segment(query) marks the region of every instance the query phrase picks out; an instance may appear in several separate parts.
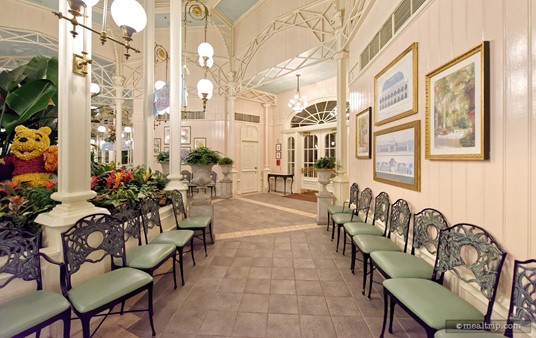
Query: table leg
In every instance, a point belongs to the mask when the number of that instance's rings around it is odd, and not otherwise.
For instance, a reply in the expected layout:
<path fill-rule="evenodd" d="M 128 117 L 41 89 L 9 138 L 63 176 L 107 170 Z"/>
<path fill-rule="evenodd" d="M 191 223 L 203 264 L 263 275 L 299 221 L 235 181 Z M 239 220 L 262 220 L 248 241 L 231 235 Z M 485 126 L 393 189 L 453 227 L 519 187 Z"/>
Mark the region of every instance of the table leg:
<path fill-rule="evenodd" d="M 268 188 L 268 192 L 270 192 L 270 177 L 267 177 Z"/>
<path fill-rule="evenodd" d="M 284 195 L 286 195 L 286 180 L 287 182 L 286 178 L 283 178 L 284 182 Z"/>
<path fill-rule="evenodd" d="M 291 184 L 290 188 L 291 190 L 291 194 L 293 194 L 292 188 L 293 184 L 293 177 L 291 177 Z"/>

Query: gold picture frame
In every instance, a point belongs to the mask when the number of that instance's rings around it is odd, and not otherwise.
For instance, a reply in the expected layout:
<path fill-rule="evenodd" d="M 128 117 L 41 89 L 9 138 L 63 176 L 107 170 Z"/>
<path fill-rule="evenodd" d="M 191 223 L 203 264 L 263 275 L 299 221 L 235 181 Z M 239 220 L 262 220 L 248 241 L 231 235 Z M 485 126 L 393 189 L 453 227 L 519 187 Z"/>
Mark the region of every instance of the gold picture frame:
<path fill-rule="evenodd" d="M 393 185 L 411 190 L 420 191 L 421 170 L 420 161 L 420 120 L 418 120 L 378 131 L 374 133 L 374 161 L 373 179 L 376 181 Z"/>
<path fill-rule="evenodd" d="M 374 125 L 379 126 L 417 113 L 418 107 L 418 43 L 414 42 L 388 65 L 374 77 Z"/>
<path fill-rule="evenodd" d="M 489 160 L 490 142 L 490 114 L 489 51 L 489 42 L 484 40 L 481 44 L 460 55 L 426 75 L 426 102 L 425 125 L 426 132 L 425 141 L 425 158 L 432 160 Z"/>
<path fill-rule="evenodd" d="M 372 132 L 371 127 L 371 115 L 372 109 L 373 108 L 369 107 L 356 114 L 356 129 L 355 150 L 355 154 L 357 159 L 370 159 L 371 157 Z"/>

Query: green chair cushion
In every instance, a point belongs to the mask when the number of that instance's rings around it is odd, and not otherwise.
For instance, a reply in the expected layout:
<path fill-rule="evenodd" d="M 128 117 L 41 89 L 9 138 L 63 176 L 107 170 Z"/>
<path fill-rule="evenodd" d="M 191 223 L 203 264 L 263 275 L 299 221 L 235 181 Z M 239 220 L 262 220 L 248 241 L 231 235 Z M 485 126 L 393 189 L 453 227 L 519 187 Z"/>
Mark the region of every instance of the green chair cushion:
<path fill-rule="evenodd" d="M 183 229 L 198 229 L 207 227 L 211 222 L 211 217 L 209 216 L 193 216 L 195 217 L 191 217 L 184 219 L 180 222 L 179 223 L 179 227 Z"/>
<path fill-rule="evenodd" d="M 445 330 L 440 330 L 435 333 L 434 338 L 504 338 L 505 336 L 501 334 L 483 331 L 475 331 L 453 330 L 451 329 L 447 331 Z"/>
<path fill-rule="evenodd" d="M 192 230 L 171 230 L 160 234 L 149 243 L 154 244 L 172 244 L 178 247 L 183 247 L 190 240 L 194 233 Z"/>
<path fill-rule="evenodd" d="M 80 313 L 86 313 L 106 304 L 127 294 L 152 282 L 153 278 L 148 274 L 142 271 L 133 268 L 125 267 L 105 273 L 96 277 L 83 282 L 77 286 L 68 291 L 68 297 L 75 309 Z"/>
<path fill-rule="evenodd" d="M 57 293 L 44 290 L 40 290 L 14 299 L 4 303 L 0 304 L 0 338 L 11 337 L 17 334 L 35 326 L 57 315 L 70 308 L 70 304 L 66 298 Z"/>
<path fill-rule="evenodd" d="M 346 204 L 344 207 L 340 205 L 329 205 L 328 208 L 328 213 L 334 215 L 332 214 L 341 213 L 352 213 L 352 209 L 350 209 Z"/>
<path fill-rule="evenodd" d="M 371 257 L 375 264 L 391 278 L 413 278 L 432 279 L 433 267 L 423 259 L 419 257 L 401 252 L 389 251 L 376 251 L 371 253 Z"/>
<path fill-rule="evenodd" d="M 353 241 L 362 252 L 369 254 L 375 251 L 401 251 L 401 249 L 392 241 L 388 238 L 382 236 L 370 235 L 359 235 L 353 236 Z"/>
<path fill-rule="evenodd" d="M 151 269 L 158 265 L 164 260 L 175 252 L 176 248 L 173 244 L 149 244 L 148 245 L 138 246 L 131 249 L 127 252 L 127 266 L 130 267 L 140 269 Z"/>
<path fill-rule="evenodd" d="M 344 224 L 348 222 L 354 222 L 361 221 L 360 217 L 354 215 L 351 213 L 337 213 L 332 215 L 332 219 L 335 223 L 336 224 Z M 352 219 L 352 214 L 353 216 L 353 218 Z"/>
<path fill-rule="evenodd" d="M 362 222 L 347 222 L 349 223 L 344 223 L 344 227 L 347 233 L 352 237 L 359 234 L 381 236 L 383 235 L 383 231 L 376 227 L 370 224 Z"/>
<path fill-rule="evenodd" d="M 484 321 L 484 316 L 480 311 L 463 299 L 458 296 L 447 288 L 437 283 L 430 280 L 413 278 L 391 278 L 383 281 L 383 286 L 397 298 L 399 302 L 403 304 L 412 312 L 425 322 L 429 326 L 437 330 L 444 329 L 447 320 L 467 320 Z"/>

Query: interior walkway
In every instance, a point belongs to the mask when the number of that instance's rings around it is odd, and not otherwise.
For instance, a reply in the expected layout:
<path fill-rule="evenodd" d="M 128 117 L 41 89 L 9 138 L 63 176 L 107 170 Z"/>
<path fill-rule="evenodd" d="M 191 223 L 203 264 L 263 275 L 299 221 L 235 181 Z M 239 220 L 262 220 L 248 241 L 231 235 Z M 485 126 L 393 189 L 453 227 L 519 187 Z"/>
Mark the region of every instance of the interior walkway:
<path fill-rule="evenodd" d="M 158 337 L 192 338 L 197 337 L 320 337 L 378 337 L 381 329 L 383 306 L 380 285 L 375 285 L 371 301 L 361 294 L 361 271 L 351 275 L 349 253 L 345 256 L 336 253 L 334 244 L 324 226 L 318 226 L 314 223 L 316 203 L 292 199 L 276 194 L 253 194 L 227 200 L 214 200 L 216 244 L 208 246 L 208 257 L 204 257 L 200 245 L 196 250 L 196 266 L 192 267 L 189 254 L 185 256 L 185 285 L 174 290 L 171 275 L 155 278 L 155 326 Z M 96 334 L 100 337 L 151 337 L 148 319 L 143 313 L 109 317 Z M 424 330 L 403 312 L 398 310 L 394 325 L 394 334 L 385 337 L 425 337 Z M 144 297 L 126 304 L 142 309 L 147 302 Z M 76 337 L 80 337 L 78 321 L 73 322 Z"/>

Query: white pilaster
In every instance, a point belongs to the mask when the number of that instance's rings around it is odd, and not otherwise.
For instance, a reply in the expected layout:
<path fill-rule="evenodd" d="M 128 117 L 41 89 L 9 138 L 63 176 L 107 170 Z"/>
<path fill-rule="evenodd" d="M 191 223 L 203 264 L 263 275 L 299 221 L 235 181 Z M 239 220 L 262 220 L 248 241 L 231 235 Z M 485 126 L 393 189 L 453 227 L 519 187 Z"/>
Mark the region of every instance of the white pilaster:
<path fill-rule="evenodd" d="M 181 115 L 183 84 L 181 79 L 182 63 L 182 27 L 181 2 L 170 0 L 170 53 L 171 57 L 170 72 L 170 129 L 173 131 L 180 131 L 181 127 Z M 172 132 L 170 135 L 170 171 L 168 176 L 169 182 L 165 190 L 172 190 L 176 189 L 182 192 L 183 198 L 187 198 L 187 191 L 188 187 L 182 180 L 181 168 L 180 147 L 181 143 L 180 132 Z M 188 201 L 185 201 L 186 206 Z"/>
<path fill-rule="evenodd" d="M 234 160 L 236 160 L 235 153 L 236 155 L 235 123 L 234 115 L 236 110 L 235 84 L 231 83 L 229 87 L 230 94 L 227 98 L 227 115 L 229 124 L 228 127 L 228 148 L 227 150 L 228 156 Z M 237 171 L 234 167 L 231 172 L 232 186 L 232 191 L 234 195 L 237 191 L 237 182 L 236 175 Z"/>
<path fill-rule="evenodd" d="M 271 106 L 268 102 L 267 104 L 263 104 L 265 115 L 265 119 L 264 146 L 264 164 L 265 162 L 264 168 L 262 171 L 263 178 L 262 181 L 262 191 L 267 192 L 268 190 L 268 176 L 267 176 L 270 171 L 269 162 L 269 134 L 268 136 L 269 130 L 269 110 Z"/>
<path fill-rule="evenodd" d="M 153 110 L 154 88 L 154 57 L 155 35 L 155 19 L 154 0 L 145 0 L 145 8 L 147 15 L 147 24 L 144 33 L 143 56 L 144 92 L 144 101 L 143 105 L 144 123 L 143 134 L 144 143 L 139 145 L 139 146 L 143 147 L 143 162 L 147 167 L 151 167 L 155 164 L 154 151 L 154 119 Z"/>
<path fill-rule="evenodd" d="M 123 139 L 122 135 L 123 131 L 122 120 L 122 113 L 123 95 L 123 91 L 124 77 L 120 75 L 114 75 L 113 77 L 115 93 L 115 109 L 116 115 L 115 119 L 116 127 L 115 153 L 115 161 L 116 165 L 120 166 L 122 162 L 122 147 Z"/>
<path fill-rule="evenodd" d="M 84 36 L 86 41 L 86 51 L 91 59 L 91 39 L 90 32 L 78 28 L 79 36 L 73 39 L 70 32 L 72 25 L 66 20 L 59 20 L 58 79 L 58 138 L 59 142 L 58 167 L 58 191 L 52 195 L 53 199 L 61 203 L 48 213 L 41 214 L 37 217 L 36 222 L 45 226 L 44 235 L 44 246 L 53 251 L 61 251 L 60 234 L 80 218 L 96 212 L 105 212 L 105 209 L 97 208 L 87 201 L 97 195 L 90 188 L 90 141 L 91 121 L 90 106 L 91 102 L 90 93 L 90 76 L 75 75 L 72 71 L 73 67 L 73 54 L 82 55 Z M 59 0 L 59 10 L 63 13 L 67 13 L 69 8 L 67 2 L 63 0 Z M 88 16 L 87 25 L 91 26 L 91 9 L 87 8 Z M 88 70 L 92 69 L 88 64 Z"/>

